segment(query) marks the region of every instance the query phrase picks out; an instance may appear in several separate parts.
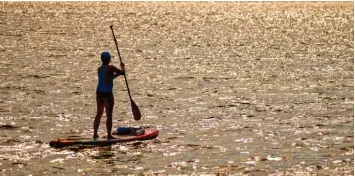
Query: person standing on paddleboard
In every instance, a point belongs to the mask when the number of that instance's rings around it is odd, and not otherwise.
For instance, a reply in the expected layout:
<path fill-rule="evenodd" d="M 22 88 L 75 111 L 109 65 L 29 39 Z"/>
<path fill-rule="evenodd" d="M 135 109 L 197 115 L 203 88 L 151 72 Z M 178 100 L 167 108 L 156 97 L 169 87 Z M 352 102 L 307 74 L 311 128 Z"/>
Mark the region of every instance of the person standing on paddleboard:
<path fill-rule="evenodd" d="M 100 121 L 103 114 L 104 109 L 106 109 L 106 114 L 107 118 L 106 122 L 107 134 L 107 139 L 115 139 L 112 135 L 111 131 L 112 129 L 112 116 L 114 104 L 113 89 L 113 79 L 114 79 L 120 75 L 124 75 L 125 73 L 125 65 L 122 63 L 120 64 L 121 68 L 121 70 L 112 65 L 109 65 L 111 61 L 111 56 L 109 52 L 102 52 L 101 57 L 102 64 L 98 69 L 98 84 L 96 92 L 97 112 L 94 122 L 94 132 L 93 137 L 94 139 L 99 137 L 97 133 L 98 129 L 100 125 Z"/>

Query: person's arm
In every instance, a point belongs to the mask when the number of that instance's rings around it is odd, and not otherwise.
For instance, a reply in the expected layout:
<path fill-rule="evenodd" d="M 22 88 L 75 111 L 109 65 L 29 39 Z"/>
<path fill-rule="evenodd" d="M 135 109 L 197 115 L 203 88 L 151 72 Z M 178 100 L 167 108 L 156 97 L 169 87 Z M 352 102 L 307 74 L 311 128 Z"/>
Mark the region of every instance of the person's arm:
<path fill-rule="evenodd" d="M 120 65 L 121 66 L 121 70 L 114 66 L 112 66 L 112 68 L 114 75 L 114 79 L 119 76 L 122 75 L 126 74 L 125 73 L 125 66 L 122 62 Z"/>

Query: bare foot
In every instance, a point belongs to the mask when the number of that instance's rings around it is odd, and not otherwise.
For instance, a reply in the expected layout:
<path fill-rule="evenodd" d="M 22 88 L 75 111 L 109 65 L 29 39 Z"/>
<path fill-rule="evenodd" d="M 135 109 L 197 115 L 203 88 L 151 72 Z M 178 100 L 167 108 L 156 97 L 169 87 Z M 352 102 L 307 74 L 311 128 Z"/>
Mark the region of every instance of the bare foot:
<path fill-rule="evenodd" d="M 94 139 L 100 138 L 99 137 L 96 133 L 96 136 L 94 133 L 93 138 Z"/>
<path fill-rule="evenodd" d="M 116 138 L 111 135 L 112 136 L 108 136 L 107 139 L 107 140 L 114 139 L 118 139 Z"/>

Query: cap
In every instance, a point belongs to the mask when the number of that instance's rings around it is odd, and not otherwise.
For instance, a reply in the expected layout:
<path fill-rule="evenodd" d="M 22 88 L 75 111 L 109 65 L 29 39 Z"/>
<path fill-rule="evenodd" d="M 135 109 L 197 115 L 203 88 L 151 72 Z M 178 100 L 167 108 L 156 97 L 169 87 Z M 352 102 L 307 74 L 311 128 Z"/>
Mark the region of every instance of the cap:
<path fill-rule="evenodd" d="M 105 51 L 106 52 L 102 52 L 101 55 L 101 60 L 103 61 L 107 61 L 111 59 L 111 56 L 109 52 Z"/>

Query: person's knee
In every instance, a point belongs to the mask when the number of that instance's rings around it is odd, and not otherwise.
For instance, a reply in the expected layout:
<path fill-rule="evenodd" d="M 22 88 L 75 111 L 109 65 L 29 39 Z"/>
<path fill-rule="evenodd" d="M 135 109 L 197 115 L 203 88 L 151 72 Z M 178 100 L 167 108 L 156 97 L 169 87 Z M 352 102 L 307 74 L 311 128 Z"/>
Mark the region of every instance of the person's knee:
<path fill-rule="evenodd" d="M 102 116 L 96 116 L 94 120 L 94 124 L 100 123 L 101 117 Z"/>
<path fill-rule="evenodd" d="M 112 118 L 112 112 L 107 112 L 106 114 L 107 118 Z"/>
<path fill-rule="evenodd" d="M 98 111 L 96 115 L 96 118 L 101 118 L 102 114 L 103 116 L 103 111 Z"/>

